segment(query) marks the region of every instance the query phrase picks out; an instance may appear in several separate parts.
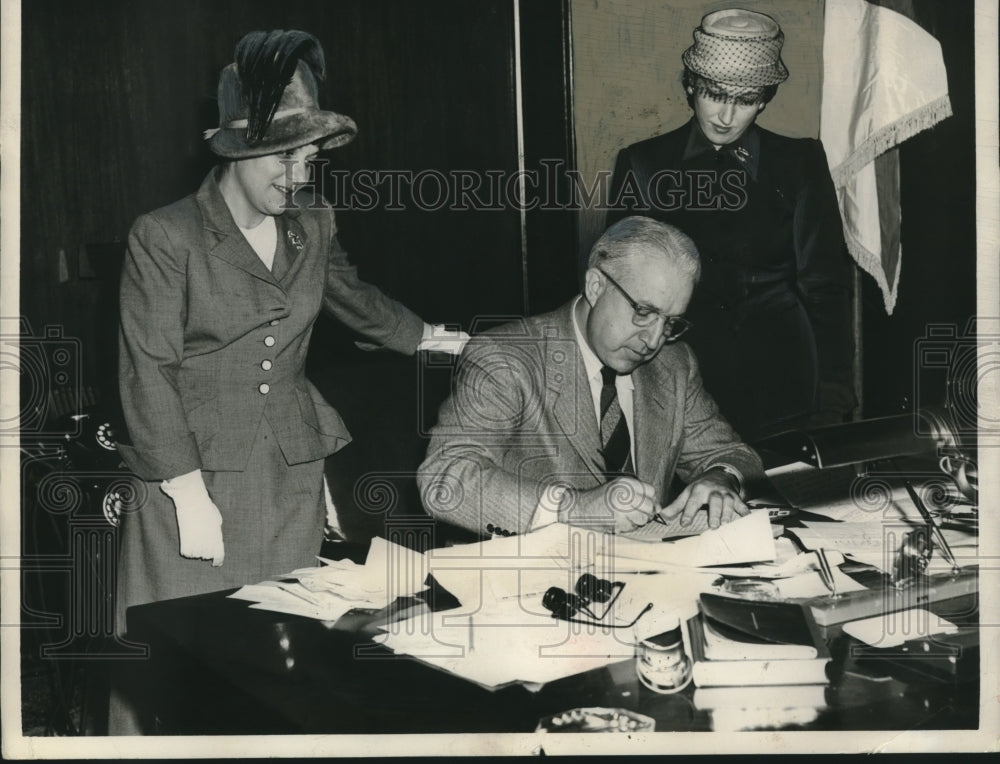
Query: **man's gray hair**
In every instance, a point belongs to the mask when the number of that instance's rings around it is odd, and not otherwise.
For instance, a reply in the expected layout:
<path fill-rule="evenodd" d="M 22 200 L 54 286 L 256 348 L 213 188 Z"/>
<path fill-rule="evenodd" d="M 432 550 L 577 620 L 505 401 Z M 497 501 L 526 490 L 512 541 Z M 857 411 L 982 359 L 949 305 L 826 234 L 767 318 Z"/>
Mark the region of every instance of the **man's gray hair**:
<path fill-rule="evenodd" d="M 691 277 L 696 284 L 700 275 L 700 257 L 692 239 L 675 227 L 644 216 L 629 216 L 611 225 L 592 247 L 588 262 L 588 268 L 596 268 L 602 263 L 608 263 L 617 276 L 635 247 L 646 247 L 662 252 L 671 264 L 683 274 Z"/>

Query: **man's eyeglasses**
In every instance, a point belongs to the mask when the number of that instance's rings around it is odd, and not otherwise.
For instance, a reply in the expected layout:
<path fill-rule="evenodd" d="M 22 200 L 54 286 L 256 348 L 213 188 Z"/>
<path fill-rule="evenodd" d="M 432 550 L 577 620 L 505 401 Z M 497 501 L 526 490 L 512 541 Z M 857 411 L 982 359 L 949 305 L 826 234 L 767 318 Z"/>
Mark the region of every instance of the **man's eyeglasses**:
<path fill-rule="evenodd" d="M 654 325 L 658 319 L 663 319 L 662 331 L 665 341 L 673 341 L 677 339 L 692 327 L 693 323 L 684 317 L 667 315 L 650 307 L 637 303 L 625 289 L 603 269 L 597 268 L 612 285 L 616 287 L 632 308 L 632 321 L 635 326 L 646 328 Z"/>

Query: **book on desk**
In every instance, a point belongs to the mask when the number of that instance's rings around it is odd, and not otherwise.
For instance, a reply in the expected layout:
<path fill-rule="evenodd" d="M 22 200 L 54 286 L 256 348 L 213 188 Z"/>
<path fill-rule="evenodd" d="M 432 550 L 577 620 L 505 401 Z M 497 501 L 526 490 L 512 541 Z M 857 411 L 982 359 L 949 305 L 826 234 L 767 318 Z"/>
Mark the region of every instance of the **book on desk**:
<path fill-rule="evenodd" d="M 686 622 L 687 648 L 691 657 L 693 681 L 697 687 L 738 687 L 776 685 L 821 685 L 827 683 L 826 668 L 832 657 L 808 608 L 796 603 L 750 600 L 707 593 L 701 595 L 699 613 Z"/>

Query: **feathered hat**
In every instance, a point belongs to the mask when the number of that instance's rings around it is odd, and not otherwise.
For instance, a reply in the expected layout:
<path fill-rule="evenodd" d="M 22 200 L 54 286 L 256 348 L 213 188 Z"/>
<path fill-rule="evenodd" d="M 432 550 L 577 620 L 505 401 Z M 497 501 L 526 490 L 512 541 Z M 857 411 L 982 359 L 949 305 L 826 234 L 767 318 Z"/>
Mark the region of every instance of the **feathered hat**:
<path fill-rule="evenodd" d="M 325 60 L 321 45 L 313 35 L 297 30 L 275 30 L 270 32 L 256 31 L 245 35 L 236 45 L 234 62 L 222 70 L 218 83 L 219 127 L 205 132 L 204 136 L 214 154 L 231 159 L 251 158 L 281 152 L 314 143 L 322 150 L 344 145 L 352 140 L 358 131 L 351 117 L 319 109 L 317 81 L 325 77 Z"/>

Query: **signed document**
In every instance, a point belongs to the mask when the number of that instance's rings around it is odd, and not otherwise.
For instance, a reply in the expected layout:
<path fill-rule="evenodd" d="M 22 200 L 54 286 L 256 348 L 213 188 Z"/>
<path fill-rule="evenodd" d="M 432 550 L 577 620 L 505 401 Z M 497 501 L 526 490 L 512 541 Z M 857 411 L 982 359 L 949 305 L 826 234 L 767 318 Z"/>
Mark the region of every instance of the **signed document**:
<path fill-rule="evenodd" d="M 617 535 L 633 540 L 659 542 L 669 538 L 697 535 L 704 531 L 709 529 L 707 511 L 703 509 L 698 511 L 695 516 L 687 525 L 680 525 L 681 514 L 668 521 L 662 522 L 655 520 L 624 533 Z"/>

